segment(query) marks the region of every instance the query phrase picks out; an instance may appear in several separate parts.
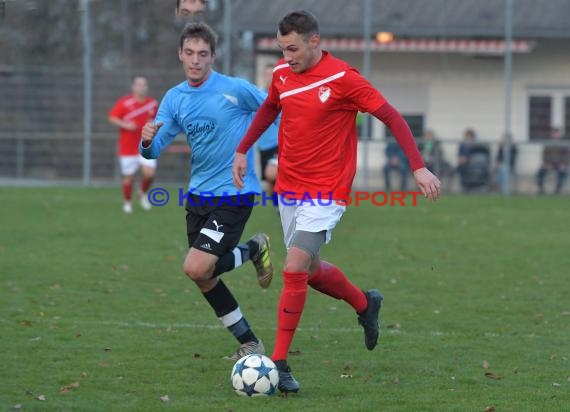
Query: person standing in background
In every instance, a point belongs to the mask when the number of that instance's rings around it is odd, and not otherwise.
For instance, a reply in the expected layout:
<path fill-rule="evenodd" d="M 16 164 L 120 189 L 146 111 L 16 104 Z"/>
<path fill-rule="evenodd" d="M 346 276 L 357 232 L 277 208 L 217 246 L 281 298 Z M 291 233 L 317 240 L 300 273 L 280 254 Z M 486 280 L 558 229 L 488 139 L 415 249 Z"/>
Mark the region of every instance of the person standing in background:
<path fill-rule="evenodd" d="M 156 115 L 158 104 L 156 100 L 148 95 L 148 80 L 142 76 L 138 76 L 133 79 L 131 90 L 131 94 L 121 97 L 109 112 L 108 117 L 109 122 L 119 128 L 118 152 L 122 178 L 122 187 L 124 200 L 123 211 L 128 214 L 132 213 L 132 197 L 135 175 L 140 167 L 142 174 L 141 186 L 138 194 L 141 206 L 145 210 L 150 210 L 151 206 L 146 195 L 150 189 L 155 175 L 156 165 L 156 159 L 145 159 L 139 155 L 139 144 L 143 126 Z"/>

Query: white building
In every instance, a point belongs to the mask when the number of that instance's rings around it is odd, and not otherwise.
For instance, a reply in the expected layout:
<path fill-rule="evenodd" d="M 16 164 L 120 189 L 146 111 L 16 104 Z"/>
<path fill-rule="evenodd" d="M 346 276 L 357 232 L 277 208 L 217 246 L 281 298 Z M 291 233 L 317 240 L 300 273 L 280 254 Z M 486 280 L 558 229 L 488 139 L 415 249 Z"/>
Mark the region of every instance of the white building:
<path fill-rule="evenodd" d="M 372 2 L 372 29 L 374 34 L 381 31 L 394 33 L 394 39 L 386 44 L 373 41 L 370 79 L 408 120 L 416 136 L 431 128 L 445 144 L 446 155 L 452 166 L 456 161 L 457 143 L 466 128 L 474 128 L 480 141 L 495 142 L 494 151 L 505 132 L 505 98 L 503 53 L 505 3 L 501 1 L 439 0 L 378 0 Z M 518 148 L 517 173 L 528 176 L 534 175 L 540 164 L 542 148 L 540 140 L 548 138 L 550 127 L 561 127 L 566 137 L 570 137 L 570 0 L 514 0 L 512 96 L 512 137 Z M 350 2 L 335 0 L 276 2 L 252 14 L 240 9 L 238 0 L 234 10 L 239 19 L 235 22 L 254 34 L 258 76 L 265 64 L 280 57 L 274 39 L 278 20 L 288 12 L 300 8 L 311 11 L 319 18 L 324 48 L 358 68 L 363 68 L 363 1 Z M 371 163 L 382 161 L 382 142 L 385 137 L 384 125 L 375 121 L 372 130 L 372 141 L 368 147 Z"/>

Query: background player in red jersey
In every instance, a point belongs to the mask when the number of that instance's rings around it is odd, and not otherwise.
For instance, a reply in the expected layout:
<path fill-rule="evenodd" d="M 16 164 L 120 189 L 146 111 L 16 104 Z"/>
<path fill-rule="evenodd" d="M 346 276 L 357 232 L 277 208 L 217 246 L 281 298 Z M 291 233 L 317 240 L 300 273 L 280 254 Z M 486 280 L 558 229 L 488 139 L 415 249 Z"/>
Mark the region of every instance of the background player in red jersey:
<path fill-rule="evenodd" d="M 110 111 L 108 117 L 109 121 L 120 129 L 119 136 L 118 151 L 122 177 L 122 185 L 124 200 L 123 209 L 124 213 L 132 213 L 132 206 L 131 201 L 135 174 L 140 167 L 142 171 L 141 187 L 139 193 L 141 207 L 146 210 L 150 210 L 151 206 L 146 195 L 150 189 L 155 174 L 156 164 L 156 159 L 145 159 L 139 155 L 139 143 L 141 138 L 142 128 L 146 123 L 154 118 L 156 114 L 158 103 L 154 98 L 148 96 L 148 83 L 145 77 L 139 76 L 134 78 L 132 85 L 132 94 L 121 97 Z"/>
<path fill-rule="evenodd" d="M 238 149 L 234 161 L 233 176 L 236 187 L 242 187 L 246 163 L 245 153 L 281 111 L 281 117 L 279 132 L 279 166 L 275 190 L 282 196 L 286 193 L 297 201 L 280 202 L 280 211 L 287 253 L 283 272 L 284 284 L 279 303 L 276 341 L 272 358 L 278 366 L 280 379 L 279 388 L 282 392 L 296 392 L 300 389 L 287 363 L 287 354 L 304 307 L 308 285 L 325 294 L 345 301 L 354 308 L 364 329 L 366 347 L 371 351 L 376 346 L 380 331 L 378 317 L 383 297 L 378 290 L 363 291 L 350 282 L 339 268 L 319 258 L 320 247 L 329 241 L 331 233 L 344 212 L 343 195 L 351 188 L 356 169 L 357 133 L 355 119 L 358 111 L 369 112 L 387 125 L 407 156 L 417 184 L 428 199 L 436 200 L 440 193 L 440 182 L 425 166 L 408 125 L 402 117 L 367 80 L 345 62 L 321 49 L 317 18 L 306 11 L 291 12 L 281 20 L 278 27 L 277 40 L 284 57 L 274 69 L 273 80 L 267 99 L 261 107 Z M 306 202 L 307 194 L 319 202 Z"/>

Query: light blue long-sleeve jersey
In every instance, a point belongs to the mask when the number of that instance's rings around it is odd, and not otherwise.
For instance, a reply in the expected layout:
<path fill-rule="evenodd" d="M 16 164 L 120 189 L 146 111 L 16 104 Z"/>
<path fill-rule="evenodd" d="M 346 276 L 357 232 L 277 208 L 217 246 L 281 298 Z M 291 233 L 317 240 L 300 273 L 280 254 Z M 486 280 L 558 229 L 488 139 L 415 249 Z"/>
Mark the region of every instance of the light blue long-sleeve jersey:
<path fill-rule="evenodd" d="M 260 193 L 261 188 L 255 172 L 253 149 L 247 152 L 247 169 L 244 181 L 245 187 L 240 191 L 234 186 L 232 179 L 232 167 L 236 149 L 247 130 L 256 112 L 265 99 L 266 94 L 258 90 L 255 86 L 244 80 L 223 75 L 213 71 L 205 82 L 198 87 L 192 87 L 185 81 L 170 89 L 161 101 L 155 121 L 164 123 L 150 145 L 144 149 L 141 143 L 140 152 L 143 157 L 150 159 L 158 158 L 163 150 L 170 144 L 179 133 L 185 133 L 191 150 L 191 177 L 188 188 L 195 194 L 209 192 L 216 196 L 225 196 L 251 192 Z M 277 129 L 276 124 L 269 126 Z"/>

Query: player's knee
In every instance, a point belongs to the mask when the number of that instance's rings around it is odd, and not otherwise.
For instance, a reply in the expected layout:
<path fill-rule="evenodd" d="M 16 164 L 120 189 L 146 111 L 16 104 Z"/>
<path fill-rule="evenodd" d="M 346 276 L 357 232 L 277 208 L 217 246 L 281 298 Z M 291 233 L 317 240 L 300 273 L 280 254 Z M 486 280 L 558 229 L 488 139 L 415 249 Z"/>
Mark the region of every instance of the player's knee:
<path fill-rule="evenodd" d="M 191 279 L 196 282 L 202 282 L 207 280 L 211 278 L 210 272 L 208 268 L 198 262 L 193 261 L 188 259 L 184 262 L 183 269 L 186 275 Z"/>
<path fill-rule="evenodd" d="M 325 243 L 326 237 L 326 231 L 312 232 L 297 230 L 293 236 L 286 260 L 284 270 L 290 272 L 304 272 L 311 271 L 313 262 L 317 259 L 321 246 Z"/>
<path fill-rule="evenodd" d="M 309 270 L 308 265 L 303 262 L 293 261 L 291 262 L 287 262 L 284 267 L 284 271 L 287 272 L 293 272 L 297 273 L 304 272 L 308 272 Z"/>

